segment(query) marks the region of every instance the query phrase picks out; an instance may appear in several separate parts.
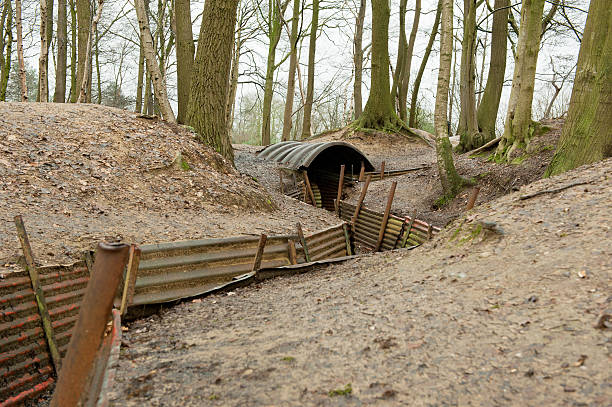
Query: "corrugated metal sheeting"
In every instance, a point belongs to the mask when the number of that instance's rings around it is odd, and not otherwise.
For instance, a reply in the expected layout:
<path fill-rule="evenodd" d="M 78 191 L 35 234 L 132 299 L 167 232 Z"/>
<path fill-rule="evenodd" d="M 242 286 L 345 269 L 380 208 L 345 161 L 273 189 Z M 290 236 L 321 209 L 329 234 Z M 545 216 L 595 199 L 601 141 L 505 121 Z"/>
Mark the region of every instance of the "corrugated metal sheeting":
<path fill-rule="evenodd" d="M 141 246 L 141 258 L 137 274 L 132 305 L 143 305 L 168 302 L 202 294 L 241 275 L 251 271 L 258 244 L 259 237 L 243 236 L 230 238 L 172 242 Z M 288 242 L 289 238 L 296 239 L 296 236 L 270 236 L 267 241 L 262 260 L 262 267 L 274 267 L 290 264 Z"/>
<path fill-rule="evenodd" d="M 402 218 L 394 215 L 390 215 L 385 230 L 383 241 L 381 247 L 386 250 L 409 246 L 416 246 L 421 244 L 440 231 L 440 229 L 418 219 L 413 220 L 409 217 Z M 376 245 L 383 218 L 383 214 L 361 207 L 353 229 L 353 236 L 355 241 L 366 247 L 373 249 Z M 355 212 L 356 207 L 341 200 L 340 205 L 340 218 L 346 221 L 350 221 Z"/>
<path fill-rule="evenodd" d="M 309 256 L 311 261 L 316 261 L 324 259 L 330 259 L 347 256 L 347 243 L 350 244 L 347 240 L 344 231 L 343 224 L 318 232 L 305 238 Z"/>
<path fill-rule="evenodd" d="M 55 379 L 49 352 L 29 275 L 25 272 L 7 274 L 0 282 L 0 401 L 0 406 L 18 405 L 28 398 L 33 397 L 46 389 Z M 89 274 L 84 261 L 68 266 L 41 267 L 38 271 L 60 354 L 64 356 L 78 315 L 80 304 L 89 280 Z"/>
<path fill-rule="evenodd" d="M 306 169 L 318 159 L 325 162 L 325 166 L 337 169 L 343 164 L 355 163 L 358 169 L 363 161 L 366 171 L 374 171 L 374 167 L 362 152 L 352 145 L 346 142 L 329 142 L 311 143 L 292 141 L 287 141 L 268 146 L 260 152 L 259 156 L 268 160 L 282 163 L 288 168 L 294 170 Z M 333 163 L 329 162 L 332 157 Z"/>

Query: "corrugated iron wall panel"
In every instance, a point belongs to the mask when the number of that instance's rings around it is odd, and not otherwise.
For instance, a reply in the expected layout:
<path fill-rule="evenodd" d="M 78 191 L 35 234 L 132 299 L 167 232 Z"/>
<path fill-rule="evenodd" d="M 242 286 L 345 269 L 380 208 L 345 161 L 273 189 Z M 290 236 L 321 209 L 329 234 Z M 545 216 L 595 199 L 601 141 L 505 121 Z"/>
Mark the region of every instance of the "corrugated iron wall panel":
<path fill-rule="evenodd" d="M 141 246 L 142 253 L 136 279 L 134 296 L 131 305 L 142 305 L 169 302 L 202 294 L 230 281 L 235 277 L 250 272 L 256 255 L 259 237 L 255 236 L 244 236 L 230 238 L 175 242 Z M 288 240 L 296 236 L 270 236 L 267 241 L 263 255 L 261 267 L 276 267 L 289 264 L 288 250 Z"/>
<path fill-rule="evenodd" d="M 413 246 L 422 244 L 432 236 L 438 233 L 440 229 L 432 226 L 421 220 L 416 219 L 412 223 L 410 217 L 403 218 L 391 214 L 386 226 L 382 245 L 382 249 L 389 250 L 400 247 L 410 226 L 410 233 L 407 239 L 407 245 Z M 356 220 L 353 231 L 355 240 L 368 248 L 373 249 L 376 245 L 383 217 L 383 213 L 378 213 L 369 209 L 362 207 Z M 356 207 L 341 200 L 340 207 L 340 219 L 350 222 Z"/>
<path fill-rule="evenodd" d="M 0 406 L 20 405 L 27 398 L 34 397 L 54 382 L 54 373 L 35 298 L 28 272 L 7 273 L 0 282 L 0 401 Z M 63 357 L 71 335 L 73 327 L 76 321 L 83 293 L 89 279 L 89 275 L 84 262 L 79 262 L 71 265 L 63 266 L 42 267 L 37 269 L 48 308 L 60 353 Z"/>
<path fill-rule="evenodd" d="M 342 223 L 340 225 L 327 229 L 305 237 L 311 262 L 324 259 L 328 259 L 346 256 L 347 252 L 346 240 Z"/>

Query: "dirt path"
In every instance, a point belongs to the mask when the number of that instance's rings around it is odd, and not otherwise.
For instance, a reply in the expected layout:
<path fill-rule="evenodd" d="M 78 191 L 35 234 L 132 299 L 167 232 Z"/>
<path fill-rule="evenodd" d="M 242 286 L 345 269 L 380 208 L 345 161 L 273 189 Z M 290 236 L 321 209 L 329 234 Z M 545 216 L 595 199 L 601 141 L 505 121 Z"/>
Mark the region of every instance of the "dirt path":
<path fill-rule="evenodd" d="M 112 404 L 116 406 L 189 406 L 212 405 L 286 406 L 305 405 L 471 405 L 494 406 L 519 405 L 559 405 L 604 406 L 612 404 L 612 331 L 593 328 L 599 312 L 612 308 L 612 179 L 612 158 L 604 162 L 533 184 L 480 207 L 454 223 L 435 240 L 413 251 L 395 251 L 366 257 L 307 274 L 278 279 L 182 304 L 151 318 L 132 323 L 125 335 Z M 521 201 L 522 195 L 580 182 L 586 184 Z"/>

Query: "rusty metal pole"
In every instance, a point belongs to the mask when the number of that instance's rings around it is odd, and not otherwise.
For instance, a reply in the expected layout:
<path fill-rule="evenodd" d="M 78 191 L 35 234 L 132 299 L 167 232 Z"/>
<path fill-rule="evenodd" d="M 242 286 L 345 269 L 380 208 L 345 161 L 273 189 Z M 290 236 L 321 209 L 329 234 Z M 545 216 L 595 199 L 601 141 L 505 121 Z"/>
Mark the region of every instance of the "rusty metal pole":
<path fill-rule="evenodd" d="M 397 181 L 394 181 L 391 186 L 390 192 L 389 192 L 387 204 L 385 210 L 381 224 L 378 237 L 377 243 L 374 251 L 379 251 L 383 240 L 387 225 L 391 209 L 395 191 L 397 185 Z"/>
<path fill-rule="evenodd" d="M 265 245 L 266 245 L 267 237 L 265 234 L 261 234 L 259 240 L 258 247 L 254 262 L 252 268 L 251 272 L 257 273 L 261 266 Z"/>
<path fill-rule="evenodd" d="M 59 374 L 61 361 L 53 328 L 45 297 L 34 260 L 33 254 L 22 217 L 18 214 L 14 219 L 18 235 L 22 248 L 35 297 L 36 302 L 41 319 L 45 336 L 56 375 Z"/>
<path fill-rule="evenodd" d="M 122 244 L 115 244 L 99 243 L 97 250 L 92 275 L 88 284 L 80 309 L 79 317 L 75 326 L 68 349 L 50 406 L 55 407 L 72 407 L 77 405 L 87 383 L 89 374 L 93 366 L 96 355 L 100 346 L 113 304 L 113 300 L 128 258 L 130 245 Z"/>
<path fill-rule="evenodd" d="M 368 175 L 366 179 L 365 183 L 363 187 L 356 206 L 355 211 L 351 219 L 351 226 L 354 231 L 355 225 L 355 223 L 358 217 L 361 207 L 362 204 L 366 195 L 368 187 L 370 183 L 372 176 Z"/>
<path fill-rule="evenodd" d="M 335 205 L 336 212 L 338 215 L 339 211 L 339 208 L 342 192 L 344 177 L 345 169 L 345 165 L 341 165 L 340 172 L 339 182 L 338 187 L 337 197 Z"/>
<path fill-rule="evenodd" d="M 474 207 L 477 197 L 479 193 L 480 189 L 479 187 L 474 187 L 474 189 L 473 189 L 467 205 L 466 207 L 466 211 L 471 209 Z"/>
<path fill-rule="evenodd" d="M 382 161 L 381 165 L 380 176 L 380 180 L 383 180 L 384 176 L 385 165 L 385 161 Z"/>

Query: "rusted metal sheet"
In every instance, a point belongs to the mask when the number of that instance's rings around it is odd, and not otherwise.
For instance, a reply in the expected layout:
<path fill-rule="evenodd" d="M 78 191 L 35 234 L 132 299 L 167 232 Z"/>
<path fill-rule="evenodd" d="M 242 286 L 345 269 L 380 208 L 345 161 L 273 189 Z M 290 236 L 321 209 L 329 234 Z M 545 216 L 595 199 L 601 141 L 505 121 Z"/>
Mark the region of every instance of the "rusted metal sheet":
<path fill-rule="evenodd" d="M 335 165 L 332 166 L 337 169 L 342 164 L 350 165 L 353 162 L 357 167 L 363 161 L 367 171 L 374 171 L 374 167 L 360 150 L 349 143 L 340 141 L 332 142 L 308 143 L 292 141 L 286 141 L 269 146 L 259 152 L 259 156 L 268 160 L 282 163 L 288 168 L 293 170 L 306 169 L 310 167 L 313 163 L 317 164 L 318 158 L 326 167 L 329 163 L 329 158 L 332 157 Z"/>
<path fill-rule="evenodd" d="M 129 305 L 134 306 L 168 302 L 200 295 L 213 290 L 239 276 L 251 271 L 260 237 L 248 236 L 221 239 L 208 239 L 154 244 L 141 246 L 141 257 L 136 279 L 133 299 Z M 288 239 L 296 239 L 295 235 L 273 236 L 268 237 L 261 261 L 261 268 L 282 266 L 290 264 Z"/>
<path fill-rule="evenodd" d="M 34 397 L 49 387 L 55 380 L 48 348 L 45 338 L 29 274 L 25 271 L 7 274 L 0 282 L 0 401 L 0 406 L 20 405 L 24 400 Z M 37 268 L 39 280 L 51 320 L 51 326 L 54 332 L 60 355 L 64 355 L 78 314 L 83 293 L 89 279 L 85 262 L 78 262 L 71 265 L 42 267 Z"/>
<path fill-rule="evenodd" d="M 51 407 L 71 407 L 76 406 L 84 392 L 97 353 L 102 341 L 103 335 L 113 304 L 113 300 L 129 255 L 129 246 L 124 244 L 110 244 L 100 243 L 97 248 L 92 275 L 82 302 L 77 322 L 70 340 L 68 351 L 62 362 L 62 369 L 59 374 L 53 398 L 50 404 Z"/>

